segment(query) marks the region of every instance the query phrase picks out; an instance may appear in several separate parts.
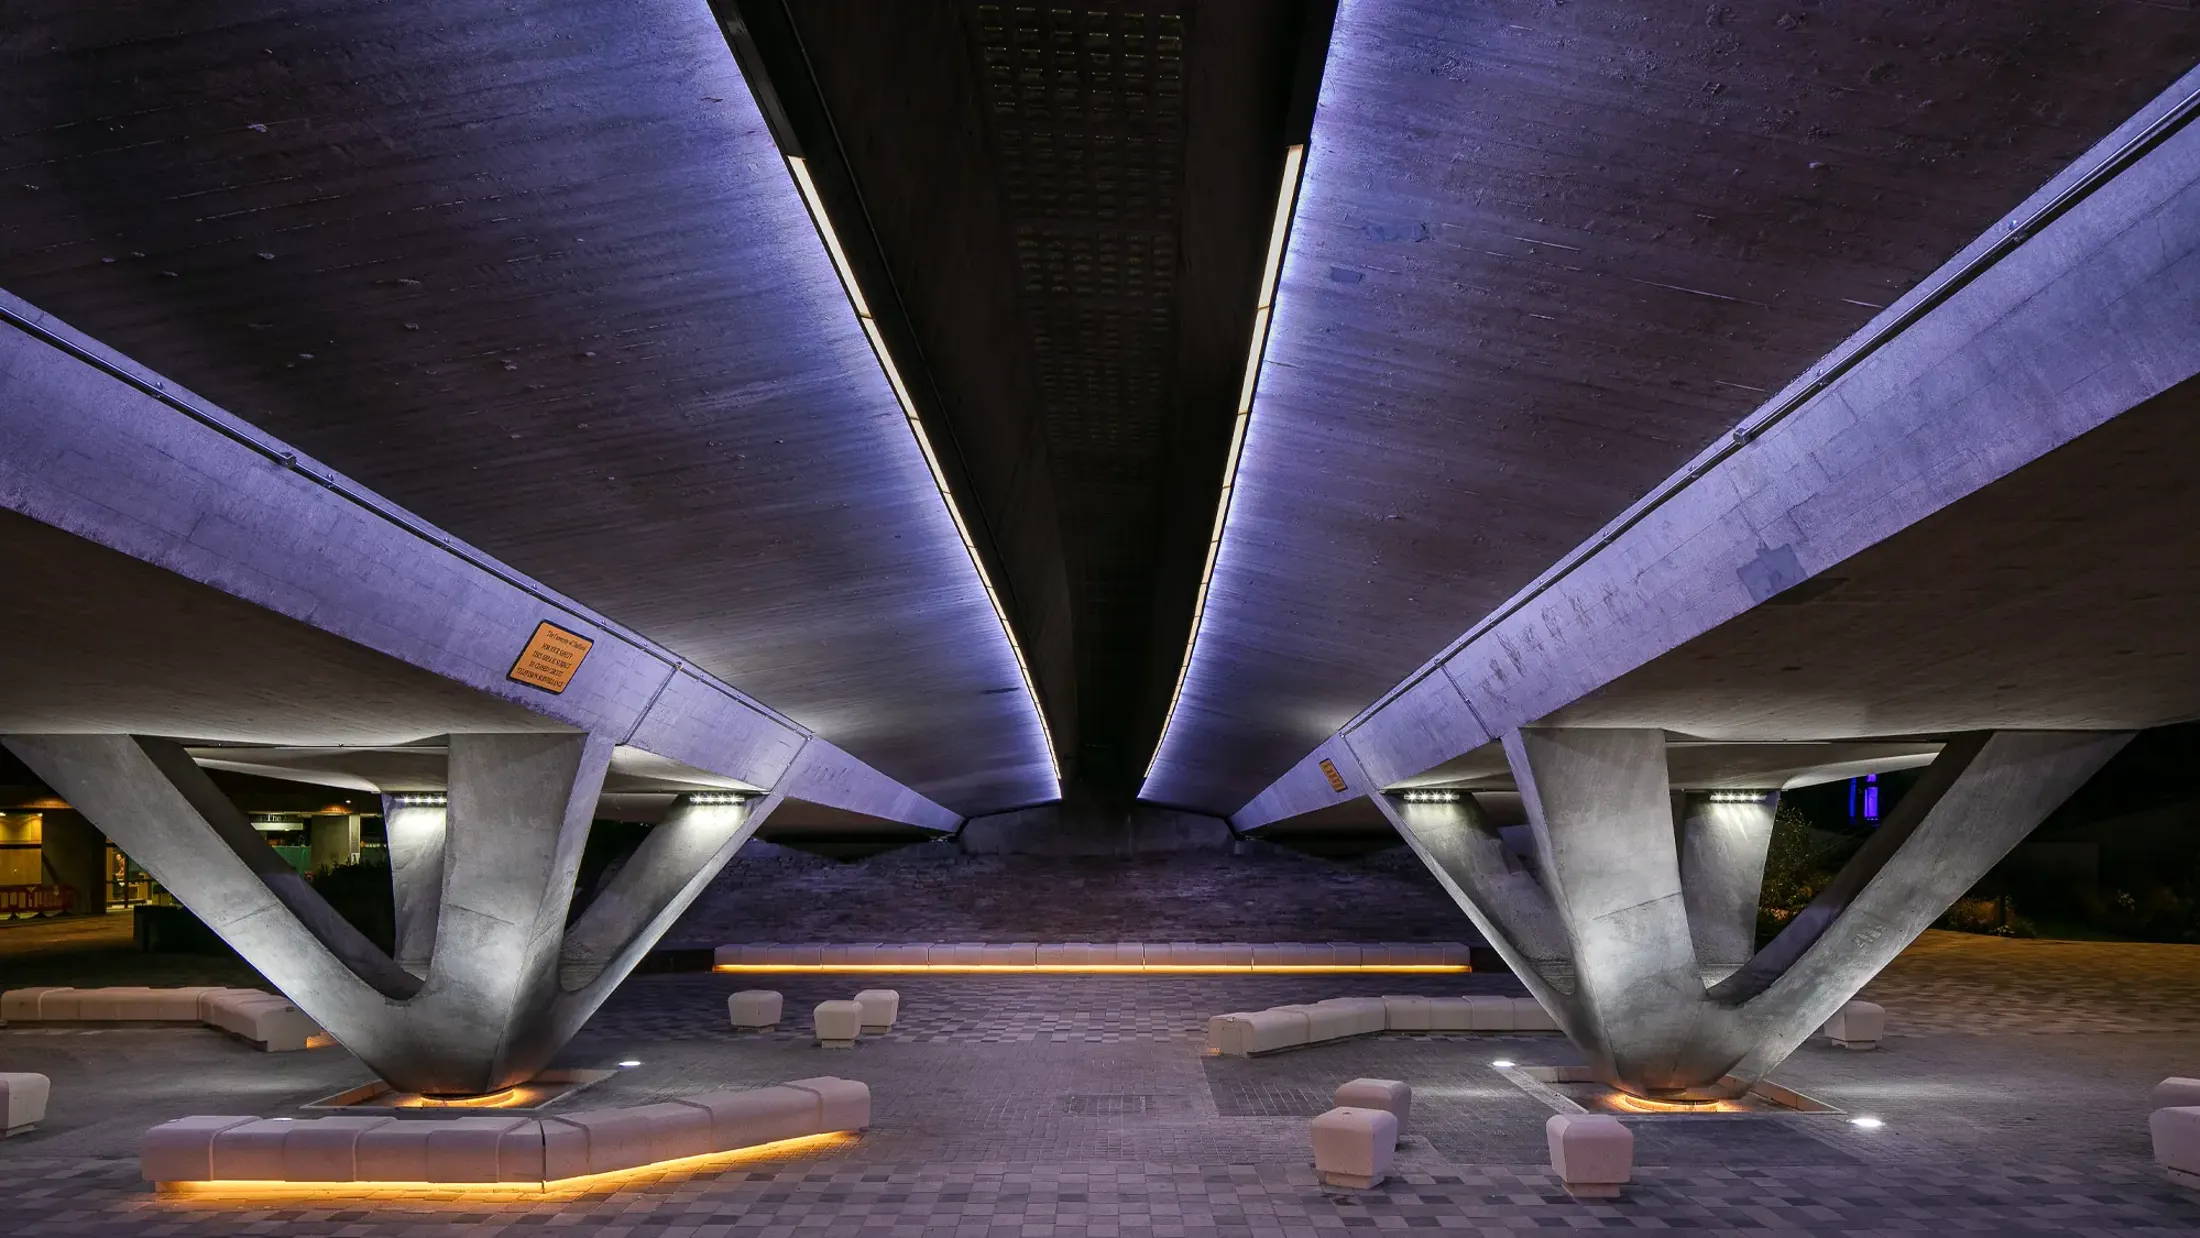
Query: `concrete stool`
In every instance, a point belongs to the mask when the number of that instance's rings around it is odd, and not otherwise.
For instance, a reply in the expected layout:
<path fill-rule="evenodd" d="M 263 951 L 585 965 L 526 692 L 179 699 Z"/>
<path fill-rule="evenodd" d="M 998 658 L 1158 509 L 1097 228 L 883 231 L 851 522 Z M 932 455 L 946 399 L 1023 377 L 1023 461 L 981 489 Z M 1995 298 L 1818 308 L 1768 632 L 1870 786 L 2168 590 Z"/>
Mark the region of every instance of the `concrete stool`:
<path fill-rule="evenodd" d="M 854 999 L 862 1009 L 861 1027 L 864 1033 L 882 1033 L 889 1030 L 898 1018 L 899 995 L 898 991 L 886 989 L 867 989 L 857 993 Z"/>
<path fill-rule="evenodd" d="M 1845 1004 L 1825 1025 L 1825 1031 L 1834 1042 L 1842 1047 L 1854 1050 L 1871 1050 L 1876 1048 L 1883 1034 L 1885 1022 L 1885 1011 L 1880 1005 L 1863 1001 L 1852 1001 Z"/>
<path fill-rule="evenodd" d="M 1611 1198 L 1619 1196 L 1621 1186 L 1631 1180 L 1633 1134 L 1616 1117 L 1594 1114 L 1563 1114 L 1551 1116 L 1546 1125 L 1551 1167 L 1569 1193 L 1580 1198 Z"/>
<path fill-rule="evenodd" d="M 861 1030 L 863 1008 L 853 1000 L 831 1000 L 817 1004 L 813 1013 L 813 1023 L 817 1044 L 826 1048 L 853 1048 Z"/>
<path fill-rule="evenodd" d="M 760 1031 L 774 1028 L 782 1016 L 783 998 L 779 992 L 766 990 L 740 990 L 728 996 L 728 1011 L 731 1024 L 735 1029 Z"/>
<path fill-rule="evenodd" d="M 1396 1117 L 1386 1110 L 1340 1106 L 1312 1119 L 1311 1134 L 1317 1176 L 1324 1185 L 1362 1189 L 1371 1188 L 1383 1182 L 1394 1157 L 1398 1127 Z"/>
<path fill-rule="evenodd" d="M 2171 1181 L 2183 1186 L 2200 1188 L 2200 1107 L 2157 1108 L 2151 1115 L 2149 1125 L 2155 1157 Z"/>
<path fill-rule="evenodd" d="M 50 1093 L 50 1080 L 41 1073 L 0 1073 L 0 1128 L 0 1137 L 26 1131 L 43 1120 Z"/>
<path fill-rule="evenodd" d="M 1407 1131 L 1411 1098 L 1411 1087 L 1400 1081 L 1368 1078 L 1359 1078 L 1340 1085 L 1333 1094 L 1333 1103 L 1339 1107 L 1377 1109 L 1391 1113 L 1396 1120 L 1397 1134 L 1402 1135 Z"/>
<path fill-rule="evenodd" d="M 2181 1077 L 2169 1077 L 2157 1084 L 2152 1091 L 2150 1108 L 2200 1107 L 2200 1079 Z"/>

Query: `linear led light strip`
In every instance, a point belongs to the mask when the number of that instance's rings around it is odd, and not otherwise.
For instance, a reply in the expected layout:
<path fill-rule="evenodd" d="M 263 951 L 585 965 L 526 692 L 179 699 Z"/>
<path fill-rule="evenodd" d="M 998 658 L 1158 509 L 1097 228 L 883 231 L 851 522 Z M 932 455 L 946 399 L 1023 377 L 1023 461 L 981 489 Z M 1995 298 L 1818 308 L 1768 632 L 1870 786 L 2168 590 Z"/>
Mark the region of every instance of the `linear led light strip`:
<path fill-rule="evenodd" d="M 1236 474 L 1246 438 L 1257 381 L 1261 369 L 1281 263 L 1294 210 L 1306 145 L 1299 144 L 1288 147 L 1261 281 L 1250 346 L 1226 460 L 1221 491 L 1198 588 L 1190 630 L 1161 731 L 1145 774 L 1150 778 L 1174 719 L 1200 634 L 1212 578 L 1232 501 Z"/>
<path fill-rule="evenodd" d="M 919 447 L 930 473 L 1011 648 L 1025 689 L 1044 736 L 1050 767 L 1060 793 L 1061 773 L 1054 740 L 1025 653 L 1018 640 L 1004 606 L 955 499 L 908 390 L 894 362 L 822 204 L 803 157 L 787 157 L 788 164 L 810 216 L 830 254 L 831 260 Z"/>

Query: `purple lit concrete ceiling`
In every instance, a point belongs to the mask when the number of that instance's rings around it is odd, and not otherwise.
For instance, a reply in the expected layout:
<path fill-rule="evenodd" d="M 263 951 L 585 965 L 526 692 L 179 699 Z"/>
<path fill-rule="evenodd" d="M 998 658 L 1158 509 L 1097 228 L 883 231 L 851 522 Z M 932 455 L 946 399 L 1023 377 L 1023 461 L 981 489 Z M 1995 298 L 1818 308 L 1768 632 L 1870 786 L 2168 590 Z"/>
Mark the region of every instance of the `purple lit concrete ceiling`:
<path fill-rule="evenodd" d="M 1197 657 L 1145 798 L 1229 812 L 1827 350 L 2173 80 L 2200 55 L 2200 27 L 2181 9 L 2027 1 L 1933 5 L 1454 4 L 1433 0 L 1347 0 L 1339 14 L 1272 340 Z"/>
<path fill-rule="evenodd" d="M 251 420 L 559 590 L 646 634 L 939 802 L 970 813 L 1052 798 L 1056 791 L 1038 724 L 1002 634 L 719 31 L 703 3 L 441 3 L 428 7 L 323 2 L 119 9 L 30 0 L 11 6 L 0 156 L 0 285 Z"/>

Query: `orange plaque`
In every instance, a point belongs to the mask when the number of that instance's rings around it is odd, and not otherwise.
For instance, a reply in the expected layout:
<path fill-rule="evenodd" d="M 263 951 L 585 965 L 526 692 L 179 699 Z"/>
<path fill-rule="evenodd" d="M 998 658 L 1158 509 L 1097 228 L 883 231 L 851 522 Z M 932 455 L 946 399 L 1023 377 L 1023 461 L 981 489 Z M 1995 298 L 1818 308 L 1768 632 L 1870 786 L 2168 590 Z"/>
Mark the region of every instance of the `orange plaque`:
<path fill-rule="evenodd" d="M 556 694 L 565 690 L 594 643 L 590 639 L 543 620 L 538 626 L 508 673 L 508 679 Z"/>
<path fill-rule="evenodd" d="M 1341 793 L 1347 790 L 1346 781 L 1332 761 L 1326 758 L 1320 761 L 1319 766 L 1334 791 Z"/>

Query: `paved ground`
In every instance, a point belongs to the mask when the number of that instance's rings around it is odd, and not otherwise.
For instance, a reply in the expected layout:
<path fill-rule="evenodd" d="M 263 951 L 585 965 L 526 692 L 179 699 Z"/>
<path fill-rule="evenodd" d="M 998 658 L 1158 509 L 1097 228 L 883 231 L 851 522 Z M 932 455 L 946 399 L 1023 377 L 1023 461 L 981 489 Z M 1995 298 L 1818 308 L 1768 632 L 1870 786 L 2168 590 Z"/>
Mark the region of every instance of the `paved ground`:
<path fill-rule="evenodd" d="M 865 1079 L 875 1089 L 877 1128 L 856 1142 L 712 1173 L 668 1175 L 570 1199 L 180 1201 L 151 1196 L 136 1180 L 131 1148 L 146 1124 L 188 1112 L 284 1113 L 363 1077 L 340 1049 L 270 1057 L 208 1031 L 0 1031 L 0 1069 L 40 1069 L 55 1078 L 55 1116 L 46 1129 L 0 1143 L 0 1231 L 16 1235 L 473 1235 L 572 1227 L 607 1238 L 789 1238 L 834 1235 L 1108 1238 L 1310 1235 L 1358 1229 L 1494 1233 L 1583 1228 L 1664 1228 L 1852 1235 L 1932 1232 L 2180 1234 L 2200 1230 L 2200 1194 L 2167 1185 L 2151 1164 L 2144 1129 L 2147 1088 L 2162 1075 L 2200 1069 L 2199 947 L 2017 943 L 1934 933 L 1903 957 L 1874 988 L 1893 1005 L 1895 1038 L 1875 1054 L 1806 1046 L 1778 1078 L 1845 1111 L 1884 1117 L 1885 1129 L 1863 1132 L 1838 1115 L 1659 1119 L 1637 1122 L 1639 1184 L 1615 1204 L 1568 1199 L 1543 1169 L 1542 1106 L 1488 1067 L 1493 1058 L 1556 1064 L 1573 1056 L 1557 1036 L 1380 1037 L 1249 1061 L 1201 1056 L 1197 1033 L 1207 1013 L 1346 993 L 1510 991 L 1509 977 L 913 977 L 897 980 L 906 1012 L 898 1033 L 841 1054 L 811 1048 L 797 1030 L 749 1036 L 723 1028 L 723 994 L 754 979 L 699 975 L 637 977 L 623 988 L 566 1055 L 573 1066 L 643 1061 L 584 1095 L 586 1103 L 620 1103 L 827 1072 Z M 1392 1183 L 1369 1193 L 1323 1191 L 1311 1179 L 1304 1124 L 1336 1082 L 1367 1073 L 1416 1084 L 1415 1124 Z M 802 976 L 779 982 L 793 1012 L 859 986 L 853 978 Z M 2104 1031 L 2076 1029 L 2077 993 Z"/>
<path fill-rule="evenodd" d="M 0 958 L 82 950 L 133 948 L 133 926 L 131 914 L 125 913 L 31 918 L 0 921 Z"/>

